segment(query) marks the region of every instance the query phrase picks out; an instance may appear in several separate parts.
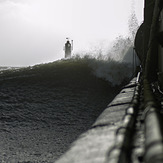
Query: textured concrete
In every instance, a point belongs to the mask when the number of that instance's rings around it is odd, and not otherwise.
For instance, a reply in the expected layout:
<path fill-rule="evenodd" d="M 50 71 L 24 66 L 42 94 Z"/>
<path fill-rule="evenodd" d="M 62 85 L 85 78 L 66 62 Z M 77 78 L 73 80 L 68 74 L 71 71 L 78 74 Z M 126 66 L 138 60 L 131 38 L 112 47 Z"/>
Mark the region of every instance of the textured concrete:
<path fill-rule="evenodd" d="M 134 94 L 134 91 L 136 78 L 134 78 L 129 84 L 124 87 L 121 91 L 108 106 L 97 119 L 90 129 L 86 132 L 81 135 L 71 146 L 69 150 L 63 155 L 61 157 L 56 163 L 105 163 L 107 156 L 108 152 L 113 146 L 115 142 L 115 133 L 117 129 L 121 124 L 124 116 L 125 115 L 125 111 L 128 107 L 131 101 Z"/>

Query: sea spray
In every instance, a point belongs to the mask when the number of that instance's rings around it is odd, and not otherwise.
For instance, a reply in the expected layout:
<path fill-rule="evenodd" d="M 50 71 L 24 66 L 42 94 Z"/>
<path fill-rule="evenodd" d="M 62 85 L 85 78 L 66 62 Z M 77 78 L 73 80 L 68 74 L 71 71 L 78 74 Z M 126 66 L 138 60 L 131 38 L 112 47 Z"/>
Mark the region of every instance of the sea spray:
<path fill-rule="evenodd" d="M 110 82 L 112 85 L 113 86 L 119 85 L 126 81 L 127 81 L 131 78 L 132 74 L 131 68 L 131 64 L 128 64 L 120 62 L 115 61 L 111 59 L 107 59 L 109 60 L 92 60 L 92 63 L 91 61 L 90 65 L 93 69 L 94 70 L 94 74 L 98 77 L 102 78 Z"/>
<path fill-rule="evenodd" d="M 136 20 L 134 13 L 133 15 L 132 13 L 129 25 L 130 34 L 127 36 L 120 36 L 115 39 L 110 45 L 110 46 L 105 42 L 104 41 L 100 44 L 101 43 L 95 45 L 88 51 L 84 51 L 76 53 L 73 58 L 84 59 L 87 61 L 89 66 L 93 69 L 93 73 L 98 77 L 102 78 L 108 81 L 114 86 L 119 85 L 131 78 L 134 75 L 136 68 L 140 63 L 138 58 L 135 52 L 134 53 L 133 40 L 135 33 L 136 28 L 137 30 L 137 23 L 133 23 L 136 25 L 130 25 L 131 22 L 135 22 Z"/>
<path fill-rule="evenodd" d="M 129 63 L 122 62 L 118 61 L 113 60 L 115 59 L 107 58 L 108 59 L 101 57 L 103 56 L 98 56 L 98 58 L 92 57 L 94 56 L 86 55 L 84 57 L 80 57 L 79 55 L 71 59 L 71 60 L 75 61 L 74 62 L 78 60 L 78 62 L 85 63 L 92 69 L 92 72 L 96 77 L 101 78 L 109 82 L 109 84 L 113 86 L 113 87 L 117 85 L 121 85 L 123 83 L 127 81 L 131 78 L 132 74 L 132 65 Z"/>
<path fill-rule="evenodd" d="M 77 53 L 73 58 L 83 59 L 84 60 L 85 59 L 89 66 L 93 69 L 93 73 L 98 77 L 102 78 L 108 81 L 114 86 L 122 84 L 124 82 L 130 80 L 134 73 L 133 69 L 134 71 L 140 62 L 134 63 L 133 64 L 133 60 L 134 56 L 138 61 L 138 58 L 134 52 L 133 54 L 133 40 L 129 37 L 119 36 L 112 42 L 111 46 L 103 47 L 104 49 L 101 48 L 101 46 L 96 46 L 92 51 L 82 52 Z"/>
<path fill-rule="evenodd" d="M 75 57 L 80 58 L 85 58 L 87 61 L 89 65 L 93 70 L 93 72 L 96 76 L 104 79 L 110 82 L 113 86 L 118 85 L 119 85 L 125 81 L 125 80 L 129 79 L 134 75 L 136 68 L 140 63 L 140 62 L 134 50 L 134 40 L 138 27 L 139 27 L 137 18 L 135 12 L 135 3 L 133 0 L 131 6 L 132 10 L 128 20 L 128 34 L 127 36 L 123 36 L 121 35 L 115 38 L 116 39 L 111 42 L 106 41 L 108 40 L 98 41 L 100 42 L 94 41 L 94 42 L 87 51 L 82 51 L 78 52 L 73 56 Z"/>

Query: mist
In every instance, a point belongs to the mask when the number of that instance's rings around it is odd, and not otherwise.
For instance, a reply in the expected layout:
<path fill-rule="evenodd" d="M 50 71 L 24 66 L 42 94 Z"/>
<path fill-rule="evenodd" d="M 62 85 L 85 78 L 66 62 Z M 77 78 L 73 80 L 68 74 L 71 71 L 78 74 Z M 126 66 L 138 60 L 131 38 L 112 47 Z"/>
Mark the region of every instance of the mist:
<path fill-rule="evenodd" d="M 125 0 L 122 6 L 122 2 L 117 0 L 113 2 L 109 2 L 106 0 L 70 0 L 0 0 L 0 57 L 1 55 L 0 66 L 27 66 L 42 63 L 44 63 L 60 59 L 64 57 L 63 47 L 65 42 L 65 38 L 69 37 L 74 40 L 74 53 L 78 52 L 83 49 L 88 50 L 98 44 L 103 45 L 105 44 L 107 48 L 111 41 L 120 35 L 128 35 L 128 19 L 130 14 L 131 6 L 130 0 Z M 142 20 L 141 16 L 139 11 L 137 14 L 139 22 Z M 140 6 L 140 0 L 135 6 L 139 4 Z"/>

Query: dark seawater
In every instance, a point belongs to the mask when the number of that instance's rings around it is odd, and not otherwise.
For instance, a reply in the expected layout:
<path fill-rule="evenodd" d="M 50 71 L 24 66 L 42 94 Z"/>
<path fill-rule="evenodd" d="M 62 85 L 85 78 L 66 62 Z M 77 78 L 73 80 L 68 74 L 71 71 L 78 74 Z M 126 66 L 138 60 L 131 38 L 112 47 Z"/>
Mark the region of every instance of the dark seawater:
<path fill-rule="evenodd" d="M 109 82 L 104 79 L 96 77 L 93 69 L 86 59 L 71 59 L 58 61 L 52 63 L 39 65 L 31 67 L 2 71 L 0 75 L 0 108 L 1 112 L 0 117 L 0 162 L 7 162 L 11 163 L 24 162 L 53 162 L 67 150 L 72 142 L 82 133 L 86 131 L 94 122 L 101 112 L 105 109 L 108 104 L 120 90 L 121 86 L 113 87 Z"/>

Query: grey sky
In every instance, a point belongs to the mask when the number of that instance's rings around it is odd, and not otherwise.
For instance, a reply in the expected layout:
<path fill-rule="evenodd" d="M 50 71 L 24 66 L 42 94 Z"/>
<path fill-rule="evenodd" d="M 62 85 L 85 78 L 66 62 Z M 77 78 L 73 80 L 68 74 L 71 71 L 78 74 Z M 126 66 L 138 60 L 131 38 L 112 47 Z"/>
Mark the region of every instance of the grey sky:
<path fill-rule="evenodd" d="M 0 57 L 1 55 L 0 65 L 15 66 L 20 66 L 37 64 L 39 63 L 52 61 L 63 57 L 63 46 L 65 42 L 65 37 L 70 37 L 74 39 L 75 49 L 76 50 L 80 49 L 84 45 L 93 40 L 112 40 L 119 35 L 127 35 L 128 31 L 128 19 L 131 12 L 131 3 L 134 1 L 128 0 L 55 0 L 0 0 Z M 135 3 L 135 10 L 140 23 L 142 20 L 142 16 L 143 4 L 142 0 L 137 0 Z"/>

